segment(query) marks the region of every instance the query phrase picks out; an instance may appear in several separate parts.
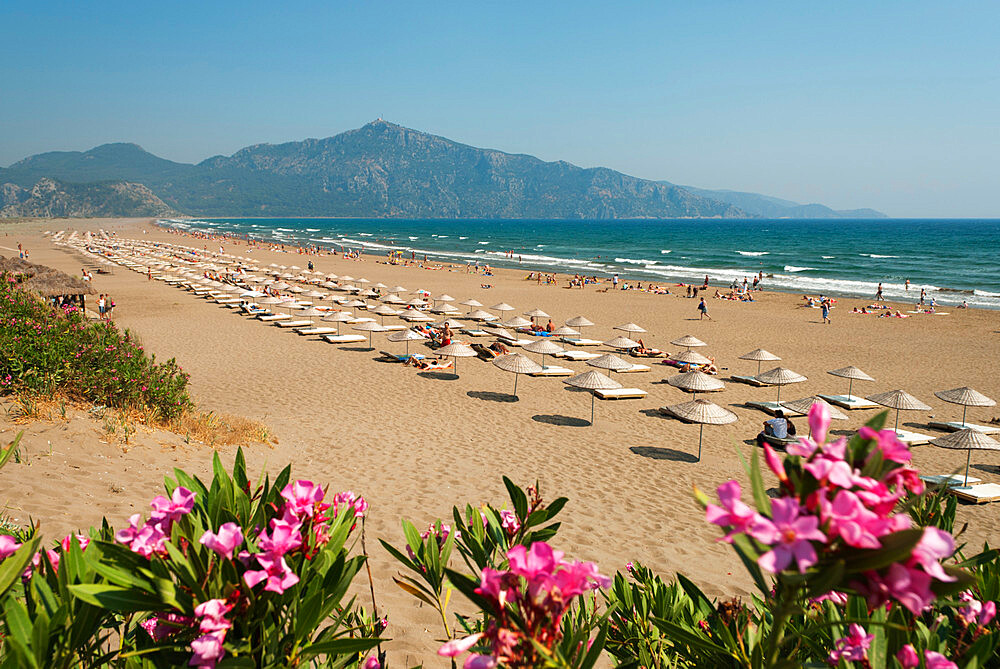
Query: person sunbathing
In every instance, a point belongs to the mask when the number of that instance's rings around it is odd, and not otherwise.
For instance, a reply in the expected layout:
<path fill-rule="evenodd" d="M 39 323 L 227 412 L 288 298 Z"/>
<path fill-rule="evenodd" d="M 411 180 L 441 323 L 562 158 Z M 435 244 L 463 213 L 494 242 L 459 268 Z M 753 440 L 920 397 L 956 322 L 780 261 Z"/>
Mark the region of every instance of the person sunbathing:
<path fill-rule="evenodd" d="M 423 370 L 430 370 L 449 369 L 453 364 L 452 360 L 443 362 L 439 360 L 430 360 L 426 359 L 420 360 L 412 357 L 404 362 L 404 365 L 408 365 Z"/>
<path fill-rule="evenodd" d="M 487 348 L 493 351 L 500 355 L 508 355 L 510 352 L 509 348 L 501 342 L 497 341 L 493 343 Z"/>

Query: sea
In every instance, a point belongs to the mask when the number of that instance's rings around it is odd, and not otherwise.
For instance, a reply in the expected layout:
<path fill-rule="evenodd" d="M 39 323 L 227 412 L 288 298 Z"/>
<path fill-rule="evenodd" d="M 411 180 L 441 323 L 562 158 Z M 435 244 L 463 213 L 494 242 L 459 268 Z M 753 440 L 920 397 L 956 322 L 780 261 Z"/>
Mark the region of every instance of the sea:
<path fill-rule="evenodd" d="M 215 234 L 223 234 L 295 246 L 313 245 L 338 251 L 353 250 L 380 257 L 399 250 L 406 257 L 461 264 L 472 263 L 525 270 L 608 277 L 618 273 L 622 280 L 664 284 L 701 283 L 707 274 L 713 285 L 727 285 L 764 272 L 763 289 L 803 294 L 873 299 L 881 281 L 885 299 L 917 302 L 922 287 L 940 305 L 958 305 L 965 301 L 972 307 L 1000 309 L 1000 220 L 917 220 L 913 219 L 865 220 L 716 220 L 464 220 L 230 218 L 197 220 L 164 219 L 163 226 Z"/>

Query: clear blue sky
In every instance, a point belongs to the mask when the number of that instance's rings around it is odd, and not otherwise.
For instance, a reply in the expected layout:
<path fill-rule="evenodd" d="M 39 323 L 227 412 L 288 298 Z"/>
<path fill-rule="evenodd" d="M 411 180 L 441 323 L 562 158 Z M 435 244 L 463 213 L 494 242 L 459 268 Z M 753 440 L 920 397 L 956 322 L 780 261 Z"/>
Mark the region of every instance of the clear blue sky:
<path fill-rule="evenodd" d="M 132 141 L 165 158 L 191 163 L 251 144 L 330 136 L 380 117 L 467 143 L 704 187 L 748 190 L 843 208 L 870 206 L 896 216 L 1000 217 L 1000 2 L 839 2 L 426 2 L 328 1 L 311 3 L 244 2 L 48 2 L 4 0 L 0 4 L 0 166 L 49 149 L 83 150 L 108 141 Z"/>

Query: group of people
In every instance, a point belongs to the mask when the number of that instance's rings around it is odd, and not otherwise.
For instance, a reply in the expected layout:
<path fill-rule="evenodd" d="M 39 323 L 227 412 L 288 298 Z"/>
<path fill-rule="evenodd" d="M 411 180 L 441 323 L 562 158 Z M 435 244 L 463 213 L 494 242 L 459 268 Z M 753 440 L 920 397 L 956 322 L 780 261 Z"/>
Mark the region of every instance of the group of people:
<path fill-rule="evenodd" d="M 110 295 L 106 294 L 100 294 L 98 300 L 98 309 L 99 317 L 103 320 L 109 320 L 113 318 L 113 311 L 116 305 Z"/>

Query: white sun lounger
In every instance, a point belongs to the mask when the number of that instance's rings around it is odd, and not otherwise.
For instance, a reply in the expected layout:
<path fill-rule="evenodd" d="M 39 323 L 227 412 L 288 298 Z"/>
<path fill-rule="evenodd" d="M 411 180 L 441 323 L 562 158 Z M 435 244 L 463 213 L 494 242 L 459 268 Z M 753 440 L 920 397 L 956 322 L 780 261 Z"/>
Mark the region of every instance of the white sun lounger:
<path fill-rule="evenodd" d="M 749 408 L 757 409 L 773 416 L 779 409 L 787 415 L 803 415 L 793 412 L 773 401 L 749 401 L 744 404 Z"/>
<path fill-rule="evenodd" d="M 555 357 L 565 359 L 572 361 L 585 361 L 600 357 L 600 354 L 586 351 L 567 350 L 553 355 Z"/>
<path fill-rule="evenodd" d="M 477 337 L 489 336 L 489 333 L 483 330 L 475 328 L 462 328 L 461 332 L 470 336 Z"/>
<path fill-rule="evenodd" d="M 959 421 L 945 422 L 932 422 L 928 423 L 929 427 L 951 432 L 958 431 L 962 429 L 971 429 L 986 434 L 993 434 L 1000 433 L 1000 427 L 996 426 L 981 425 L 970 423 L 963 424 Z"/>
<path fill-rule="evenodd" d="M 577 346 L 597 346 L 602 344 L 603 342 L 599 340 L 585 338 L 565 337 L 561 337 L 560 341 Z"/>
<path fill-rule="evenodd" d="M 896 432 L 898 440 L 910 446 L 924 444 L 928 443 L 933 437 L 920 433 L 904 430 L 897 430 Z"/>
<path fill-rule="evenodd" d="M 955 474 L 951 475 L 926 475 L 919 477 L 925 482 L 938 485 L 946 485 L 950 487 L 966 485 L 966 480 L 964 476 Z M 973 484 L 978 483 L 982 480 L 973 476 L 967 479 L 968 484 Z"/>
<path fill-rule="evenodd" d="M 405 326 L 397 324 L 393 325 L 387 325 L 383 326 L 385 331 L 401 331 L 408 328 Z"/>
<path fill-rule="evenodd" d="M 329 343 L 338 344 L 368 341 L 367 338 L 361 335 L 353 334 L 343 334 L 339 335 L 325 335 L 321 337 Z"/>
<path fill-rule="evenodd" d="M 571 369 L 559 366 L 544 366 L 540 372 L 529 373 L 530 376 L 535 377 L 552 377 L 571 376 L 575 373 Z"/>
<path fill-rule="evenodd" d="M 336 328 L 321 326 L 319 327 L 312 327 L 296 329 L 295 332 L 300 335 L 306 336 L 334 334 L 337 332 Z"/>
<path fill-rule="evenodd" d="M 277 314 L 257 316 L 258 319 L 263 322 L 273 322 L 282 320 L 286 320 L 292 318 L 290 314 L 279 313 Z"/>
<path fill-rule="evenodd" d="M 358 324 L 366 322 L 375 322 L 376 319 L 368 317 L 363 317 L 361 318 L 357 318 L 350 320 L 346 321 L 346 323 L 351 324 Z"/>
<path fill-rule="evenodd" d="M 218 305 L 228 306 L 241 303 L 241 300 L 236 298 L 220 298 L 215 300 Z"/>
<path fill-rule="evenodd" d="M 880 407 L 877 403 L 872 402 L 862 397 L 855 396 L 835 395 L 829 395 L 819 394 L 818 396 L 829 403 L 848 410 L 865 409 L 870 409 Z"/>
<path fill-rule="evenodd" d="M 650 366 L 643 364 L 634 364 L 629 368 L 621 370 L 616 370 L 616 373 L 632 373 L 647 372 L 651 370 Z"/>
<path fill-rule="evenodd" d="M 951 487 L 947 489 L 961 500 L 978 504 L 991 502 L 1000 501 L 1000 484 L 991 483 L 958 487 Z"/>
<path fill-rule="evenodd" d="M 312 322 L 308 320 L 292 320 L 288 321 L 280 321 L 275 323 L 278 327 L 283 328 L 297 328 L 308 327 L 312 325 Z"/>
<path fill-rule="evenodd" d="M 520 338 L 498 337 L 498 340 L 507 345 L 512 346 L 516 346 L 521 347 L 536 340 L 525 338 Z"/>
<path fill-rule="evenodd" d="M 732 375 L 730 378 L 731 381 L 750 385 L 758 387 L 763 387 L 768 385 L 759 381 L 753 376 L 737 375 Z"/>
<path fill-rule="evenodd" d="M 635 399 L 645 397 L 647 392 L 637 388 L 618 388 L 620 389 L 594 390 L 591 392 L 598 398 L 604 400 Z"/>

